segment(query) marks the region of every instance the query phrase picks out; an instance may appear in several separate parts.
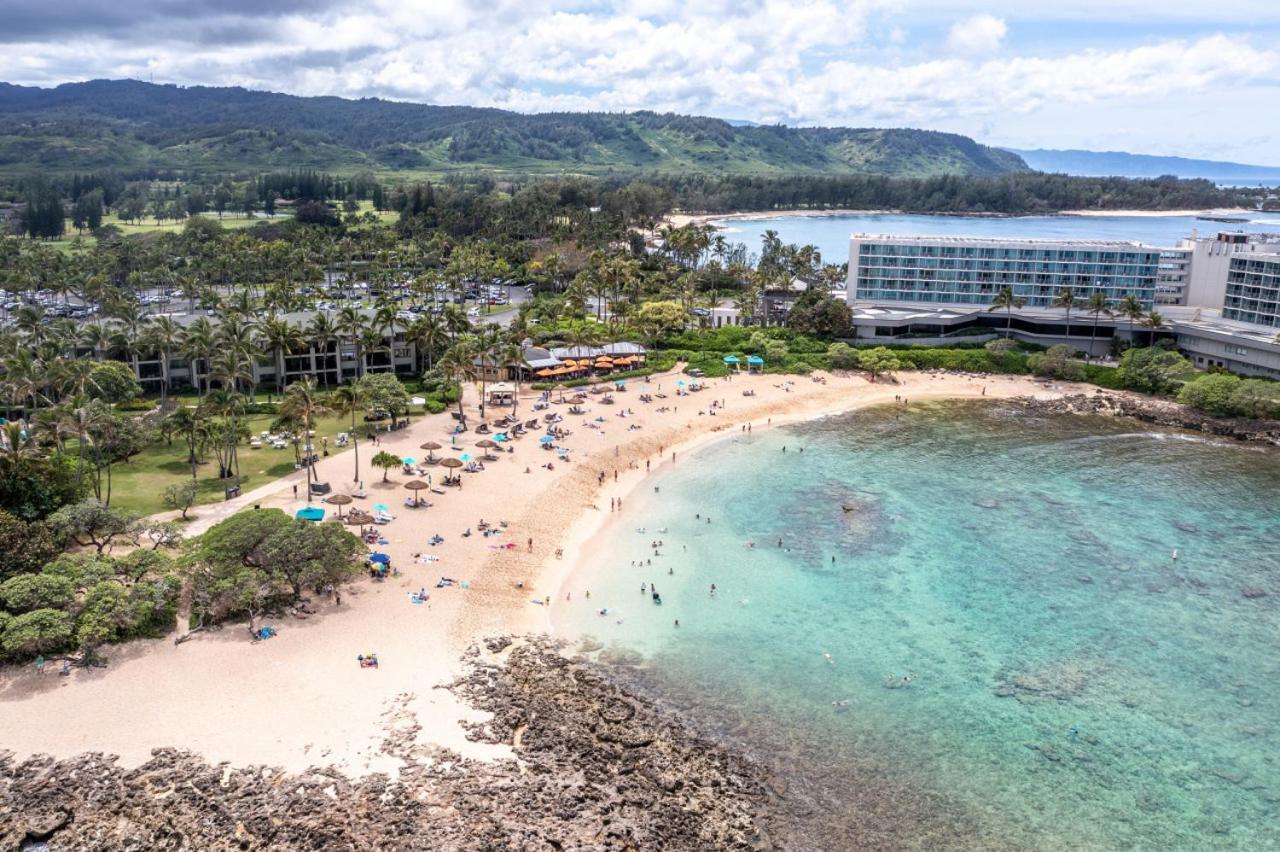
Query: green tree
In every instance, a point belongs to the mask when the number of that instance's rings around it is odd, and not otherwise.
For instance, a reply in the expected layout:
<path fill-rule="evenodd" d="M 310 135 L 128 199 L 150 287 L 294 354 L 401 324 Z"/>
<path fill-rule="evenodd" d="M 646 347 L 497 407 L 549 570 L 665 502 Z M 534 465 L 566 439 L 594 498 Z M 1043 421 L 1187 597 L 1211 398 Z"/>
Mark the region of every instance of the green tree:
<path fill-rule="evenodd" d="M 9 619 L 5 624 L 3 636 L 0 642 L 6 654 L 12 657 L 26 657 L 65 648 L 72 639 L 72 618 L 65 612 L 54 609 L 38 609 Z"/>
<path fill-rule="evenodd" d="M 892 372 L 901 368 L 901 363 L 891 350 L 886 347 L 878 347 L 858 353 L 860 366 L 869 373 L 874 383 L 879 375 Z"/>
<path fill-rule="evenodd" d="M 1145 316 L 1146 312 L 1143 303 L 1134 294 L 1127 294 L 1120 299 L 1117 305 L 1117 312 L 1128 321 L 1129 333 L 1129 339 L 1132 345 L 1137 345 L 1134 333 L 1134 323 Z"/>
<path fill-rule="evenodd" d="M 166 506 L 171 509 L 180 510 L 182 519 L 186 520 L 187 514 L 194 502 L 198 492 L 195 479 L 172 484 L 166 487 L 163 498 Z"/>
<path fill-rule="evenodd" d="M 1099 320 L 1102 315 L 1113 316 L 1109 301 L 1104 293 L 1100 291 L 1094 291 L 1089 297 L 1087 304 L 1087 312 L 1093 316 L 1093 320 L 1091 332 L 1089 354 L 1092 358 Z"/>
<path fill-rule="evenodd" d="M 1202 375 L 1184 385 L 1179 392 L 1177 398 L 1178 402 L 1204 412 L 1218 416 L 1225 416 L 1235 413 L 1232 403 L 1233 394 L 1237 391 L 1242 381 L 1238 376 L 1214 373 Z"/>
<path fill-rule="evenodd" d="M 1004 287 L 997 293 L 988 309 L 989 312 L 1004 310 L 1007 316 L 1006 329 L 1006 338 L 1011 335 L 1012 310 L 1023 308 L 1026 303 L 1026 299 L 1015 295 L 1012 287 Z"/>
<path fill-rule="evenodd" d="M 47 524 L 41 521 L 28 522 L 6 511 L 0 510 L 0 555 L 0 581 L 13 575 L 38 571 L 61 551 L 60 544 Z"/>
<path fill-rule="evenodd" d="M 387 482 L 389 470 L 401 465 L 402 461 L 401 457 L 386 451 L 380 451 L 372 457 L 371 464 L 375 467 L 381 467 L 384 471 L 383 482 Z"/>
<path fill-rule="evenodd" d="M 356 380 L 343 385 L 335 390 L 330 397 L 330 405 L 336 414 L 350 416 L 350 437 L 353 448 L 354 465 L 353 470 L 353 482 L 359 482 L 359 470 L 358 433 L 356 416 L 369 410 L 370 396 L 362 380 Z"/>
<path fill-rule="evenodd" d="M 134 514 L 110 508 L 95 501 L 90 501 L 64 506 L 49 517 L 49 524 L 55 534 L 70 540 L 82 547 L 94 547 L 99 554 L 108 551 L 117 540 L 130 534 L 133 530 L 138 519 Z"/>
<path fill-rule="evenodd" d="M 1177 390 L 1187 381 L 1195 376 L 1195 369 L 1181 354 L 1156 347 L 1143 348 L 1129 348 L 1123 355 L 1116 374 L 1124 387 L 1149 393 L 1165 395 Z"/>
<path fill-rule="evenodd" d="M 1231 395 L 1230 406 L 1232 413 L 1238 416 L 1257 418 L 1280 418 L 1280 384 L 1259 379 L 1244 379 Z"/>
<path fill-rule="evenodd" d="M 842 370 L 849 370 L 856 369 L 859 365 L 858 352 L 846 344 L 841 342 L 831 343 L 827 350 L 828 361 L 833 369 Z"/>
<path fill-rule="evenodd" d="M 1046 352 L 1033 354 L 1027 358 L 1028 366 L 1035 375 L 1062 379 L 1072 381 L 1081 381 L 1084 377 L 1084 366 L 1074 358 L 1074 349 L 1065 343 L 1050 347 Z"/>
<path fill-rule="evenodd" d="M 0 606 L 11 613 L 17 614 L 45 608 L 66 610 L 74 600 L 76 590 L 71 580 L 66 577 L 41 573 L 19 574 L 0 584 Z"/>
<path fill-rule="evenodd" d="M 369 409 L 384 411 L 391 415 L 392 427 L 396 428 L 399 418 L 407 413 L 410 403 L 410 396 L 402 382 L 392 372 L 383 372 L 366 375 L 361 381 L 368 401 Z"/>
<path fill-rule="evenodd" d="M 314 467 L 316 455 L 312 443 L 312 434 L 314 423 L 318 417 L 332 412 L 318 393 L 314 380 L 309 375 L 293 383 L 287 388 L 284 399 L 277 408 L 281 420 L 291 420 L 300 426 L 302 439 L 306 456 L 305 462 L 307 473 L 307 503 L 311 501 L 311 486 L 315 473 Z"/>
<path fill-rule="evenodd" d="M 1054 306 L 1065 309 L 1066 334 L 1069 340 L 1071 333 L 1071 312 L 1078 302 L 1076 295 L 1071 287 L 1064 287 L 1059 292 L 1054 301 Z"/>

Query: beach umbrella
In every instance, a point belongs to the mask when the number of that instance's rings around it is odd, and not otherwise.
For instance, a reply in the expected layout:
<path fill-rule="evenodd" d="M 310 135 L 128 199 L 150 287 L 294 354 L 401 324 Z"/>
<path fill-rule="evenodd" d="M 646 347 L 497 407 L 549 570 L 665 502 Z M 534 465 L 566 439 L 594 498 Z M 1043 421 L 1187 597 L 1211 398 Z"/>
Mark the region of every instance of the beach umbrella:
<path fill-rule="evenodd" d="M 372 507 L 375 511 L 382 512 L 389 512 L 389 508 L 383 504 L 376 504 Z"/>
<path fill-rule="evenodd" d="M 338 513 L 338 517 L 342 519 L 342 513 L 341 506 L 349 504 L 353 502 L 353 498 L 345 494 L 334 494 L 329 497 L 327 501 L 331 504 L 339 506 Z"/>
<path fill-rule="evenodd" d="M 414 502 L 416 506 L 419 502 L 418 491 L 431 487 L 428 484 L 420 480 L 412 480 L 404 484 L 404 488 L 414 491 Z"/>
<path fill-rule="evenodd" d="M 421 445 L 420 448 L 428 451 L 427 463 L 434 464 L 436 460 L 433 455 L 433 451 L 436 450 L 442 449 L 442 445 L 436 442 L 428 441 Z"/>
<path fill-rule="evenodd" d="M 390 556 L 384 553 L 377 552 L 370 554 L 369 559 L 370 562 L 386 565 L 390 565 Z"/>
<path fill-rule="evenodd" d="M 347 525 L 364 525 L 373 523 L 373 517 L 367 513 L 359 509 L 355 509 L 348 513 L 344 520 Z"/>
<path fill-rule="evenodd" d="M 492 440 L 485 439 L 476 443 L 476 446 L 484 450 L 483 456 L 486 460 L 497 458 L 488 451 L 498 445 Z"/>
<path fill-rule="evenodd" d="M 462 453 L 459 457 L 461 461 L 466 462 L 470 462 L 473 458 L 472 454 L 467 453 Z"/>
<path fill-rule="evenodd" d="M 412 457 L 403 457 L 403 463 L 406 464 L 411 465 L 416 463 L 416 459 Z"/>
<path fill-rule="evenodd" d="M 499 443 L 508 441 L 509 439 L 508 435 L 504 432 L 495 434 L 494 440 Z"/>
<path fill-rule="evenodd" d="M 539 439 L 539 444 L 547 444 L 554 443 L 554 438 L 550 436 L 544 436 Z"/>

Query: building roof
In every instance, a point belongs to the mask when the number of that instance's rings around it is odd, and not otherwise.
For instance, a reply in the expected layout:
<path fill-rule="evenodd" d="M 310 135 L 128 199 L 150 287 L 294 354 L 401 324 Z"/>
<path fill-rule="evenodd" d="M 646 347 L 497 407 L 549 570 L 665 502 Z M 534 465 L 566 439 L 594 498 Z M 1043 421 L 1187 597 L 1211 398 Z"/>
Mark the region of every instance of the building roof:
<path fill-rule="evenodd" d="M 1114 249 L 1154 251 L 1170 250 L 1137 241 L 1071 239 L 1015 238 L 968 236 L 945 236 L 899 235 L 854 233 L 850 239 L 881 243 L 991 247 L 1029 247 L 1043 246 L 1059 248 Z"/>

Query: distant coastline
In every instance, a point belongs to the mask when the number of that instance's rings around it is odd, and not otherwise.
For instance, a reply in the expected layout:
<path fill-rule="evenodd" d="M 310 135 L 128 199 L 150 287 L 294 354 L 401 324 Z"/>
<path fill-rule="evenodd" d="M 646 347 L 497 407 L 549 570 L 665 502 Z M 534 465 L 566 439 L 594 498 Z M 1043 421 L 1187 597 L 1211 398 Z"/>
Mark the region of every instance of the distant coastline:
<path fill-rule="evenodd" d="M 921 215 L 956 218 L 1007 219 L 1049 216 L 1078 217 L 1131 217 L 1152 218 L 1250 216 L 1259 211 L 1242 208 L 1223 209 L 1139 210 L 1067 210 L 1050 213 L 1011 214 L 1007 213 L 958 213 L 954 212 L 916 213 L 901 210 L 877 209 L 795 209 L 722 213 L 670 213 L 662 222 L 676 228 L 690 224 L 704 224 L 715 221 L 755 221 L 786 217 L 809 218 L 831 218 L 848 216 L 897 215 Z"/>

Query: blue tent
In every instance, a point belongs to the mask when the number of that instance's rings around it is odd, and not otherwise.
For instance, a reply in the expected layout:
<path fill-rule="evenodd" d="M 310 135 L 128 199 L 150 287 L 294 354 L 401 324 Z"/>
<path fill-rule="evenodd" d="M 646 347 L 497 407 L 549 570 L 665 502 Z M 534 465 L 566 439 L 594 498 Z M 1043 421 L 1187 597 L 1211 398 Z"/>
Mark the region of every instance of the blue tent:
<path fill-rule="evenodd" d="M 736 364 L 740 363 L 740 359 L 736 356 L 732 355 L 728 355 L 723 358 L 724 363 L 729 364 Z"/>
<path fill-rule="evenodd" d="M 306 507 L 298 510 L 295 516 L 296 518 L 314 522 L 320 521 L 324 518 L 325 512 L 324 508 L 314 507 Z"/>

